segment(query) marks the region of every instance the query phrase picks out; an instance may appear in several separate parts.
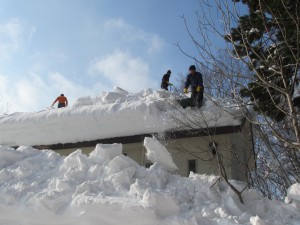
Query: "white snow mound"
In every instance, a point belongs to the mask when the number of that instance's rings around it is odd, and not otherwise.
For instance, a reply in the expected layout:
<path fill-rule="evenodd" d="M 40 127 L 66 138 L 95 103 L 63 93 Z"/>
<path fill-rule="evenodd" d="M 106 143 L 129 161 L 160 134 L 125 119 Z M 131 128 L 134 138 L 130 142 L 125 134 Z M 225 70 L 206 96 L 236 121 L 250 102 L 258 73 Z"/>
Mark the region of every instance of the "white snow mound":
<path fill-rule="evenodd" d="M 145 146 L 147 150 L 146 155 L 147 159 L 153 163 L 157 163 L 164 167 L 164 169 L 171 172 L 177 170 L 178 168 L 173 161 L 173 160 L 169 152 L 168 151 L 157 139 L 153 138 L 146 137 L 144 140 L 144 146 Z"/>
<path fill-rule="evenodd" d="M 245 204 L 240 203 L 236 194 L 224 183 L 216 183 L 218 177 L 214 176 L 201 175 L 192 173 L 189 177 L 181 177 L 166 171 L 175 168 L 172 161 L 158 142 L 151 138 L 146 138 L 145 143 L 149 150 L 150 159 L 156 163 L 148 169 L 139 165 L 133 160 L 122 154 L 122 145 L 118 144 L 108 145 L 97 145 L 94 151 L 88 156 L 83 154 L 78 150 L 69 155 L 64 157 L 50 150 L 36 150 L 31 147 L 21 147 L 15 149 L 0 145 L 0 224 L 11 225 L 80 225 L 84 224 L 91 225 L 105 224 L 112 225 L 195 225 L 199 224 L 228 225 L 280 225 L 284 224 L 295 225 L 300 222 L 299 206 L 295 203 L 287 204 L 283 202 L 273 201 L 263 197 L 253 190 L 245 190 L 242 194 Z M 299 185 L 297 184 L 290 189 L 290 195 L 295 199 L 299 199 Z M 242 189 L 245 184 L 233 181 L 235 186 Z"/>

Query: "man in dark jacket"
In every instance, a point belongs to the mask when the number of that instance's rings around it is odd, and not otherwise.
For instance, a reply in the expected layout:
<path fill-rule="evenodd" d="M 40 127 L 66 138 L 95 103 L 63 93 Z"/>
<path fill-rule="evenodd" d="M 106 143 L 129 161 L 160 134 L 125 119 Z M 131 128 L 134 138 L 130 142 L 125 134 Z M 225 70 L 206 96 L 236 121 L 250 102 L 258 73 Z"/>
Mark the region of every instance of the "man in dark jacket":
<path fill-rule="evenodd" d="M 189 86 L 191 86 L 191 98 L 183 104 L 182 105 L 184 108 L 188 106 L 189 106 L 193 107 L 197 105 L 199 109 L 202 105 L 203 97 L 204 86 L 203 85 L 203 78 L 201 73 L 196 71 L 196 69 L 195 65 L 191 65 L 189 68 L 189 72 L 190 72 L 187 76 L 185 84 L 184 93 L 187 93 L 188 91 Z"/>
<path fill-rule="evenodd" d="M 161 88 L 167 90 L 168 92 L 168 86 L 172 85 L 173 84 L 169 83 L 170 75 L 171 75 L 171 71 L 169 69 L 166 74 L 163 75 L 161 84 Z"/>

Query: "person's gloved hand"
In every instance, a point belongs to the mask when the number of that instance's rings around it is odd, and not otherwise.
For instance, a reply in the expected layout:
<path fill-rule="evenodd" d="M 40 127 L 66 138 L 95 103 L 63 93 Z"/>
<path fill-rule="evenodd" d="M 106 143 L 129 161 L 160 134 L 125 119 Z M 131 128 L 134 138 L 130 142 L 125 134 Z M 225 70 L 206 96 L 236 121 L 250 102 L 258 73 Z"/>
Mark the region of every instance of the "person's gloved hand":
<path fill-rule="evenodd" d="M 169 86 L 173 86 L 173 84 L 172 83 L 168 83 Z"/>
<path fill-rule="evenodd" d="M 188 93 L 188 89 L 186 88 L 184 88 L 184 93 Z"/>
<path fill-rule="evenodd" d="M 196 92 L 200 92 L 201 91 L 201 87 L 199 86 L 197 86 Z"/>

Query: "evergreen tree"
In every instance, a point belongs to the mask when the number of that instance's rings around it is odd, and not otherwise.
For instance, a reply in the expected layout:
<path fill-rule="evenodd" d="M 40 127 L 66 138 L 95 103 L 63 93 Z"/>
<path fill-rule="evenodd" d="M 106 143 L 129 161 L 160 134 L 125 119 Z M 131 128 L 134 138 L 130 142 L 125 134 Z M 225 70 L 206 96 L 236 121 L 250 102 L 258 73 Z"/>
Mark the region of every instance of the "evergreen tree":
<path fill-rule="evenodd" d="M 250 69 L 253 73 L 253 78 L 247 88 L 243 88 L 240 93 L 242 97 L 249 97 L 255 104 L 255 110 L 266 115 L 271 118 L 280 121 L 286 116 L 287 96 L 292 94 L 294 82 L 294 78 L 297 74 L 299 62 L 299 32 L 300 2 L 292 0 L 242 0 L 242 3 L 247 5 L 248 10 L 248 14 L 241 16 L 236 27 L 231 29 L 230 34 L 225 36 L 225 39 L 232 43 L 234 47 L 234 54 L 240 58 L 246 61 Z M 232 0 L 238 3 L 239 0 Z"/>

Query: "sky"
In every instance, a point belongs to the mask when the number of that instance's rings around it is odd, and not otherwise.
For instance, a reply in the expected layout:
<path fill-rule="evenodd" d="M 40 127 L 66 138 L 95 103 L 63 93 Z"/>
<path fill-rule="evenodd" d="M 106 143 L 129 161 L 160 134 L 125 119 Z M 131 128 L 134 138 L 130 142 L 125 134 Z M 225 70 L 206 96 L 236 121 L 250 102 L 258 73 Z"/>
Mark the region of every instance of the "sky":
<path fill-rule="evenodd" d="M 196 56 L 194 45 L 187 33 L 182 16 L 186 18 L 189 25 L 192 29 L 196 29 L 197 21 L 195 12 L 199 9 L 199 0 L 185 0 L 127 0 L 29 0 L 25 1 L 11 0 L 1 0 L 0 5 L 0 111 L 5 113 L 35 111 L 48 108 L 59 94 L 64 93 L 71 105 L 79 96 L 98 96 L 102 91 L 111 91 L 115 85 L 131 92 L 136 92 L 146 88 L 160 88 L 161 77 L 169 68 L 172 72 L 171 82 L 176 82 L 175 77 L 179 74 L 185 75 L 188 71 L 188 67 L 195 62 L 183 54 L 176 45 L 178 43 L 189 54 Z"/>

